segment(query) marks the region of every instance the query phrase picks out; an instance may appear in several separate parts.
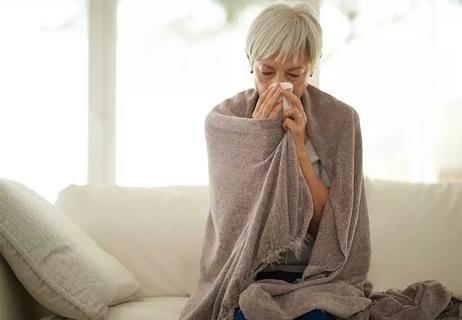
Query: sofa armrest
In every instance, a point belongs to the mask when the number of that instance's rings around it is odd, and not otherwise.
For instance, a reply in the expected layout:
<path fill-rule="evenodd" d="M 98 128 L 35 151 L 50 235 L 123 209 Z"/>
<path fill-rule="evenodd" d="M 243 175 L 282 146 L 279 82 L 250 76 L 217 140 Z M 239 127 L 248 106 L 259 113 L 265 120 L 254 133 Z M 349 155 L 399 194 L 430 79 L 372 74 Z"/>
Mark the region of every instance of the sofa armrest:
<path fill-rule="evenodd" d="M 16 276 L 4 258 L 0 254 L 0 319 L 30 320 L 32 319 L 36 320 L 45 315 L 52 314 L 34 300 L 24 288 L 18 280 Z"/>

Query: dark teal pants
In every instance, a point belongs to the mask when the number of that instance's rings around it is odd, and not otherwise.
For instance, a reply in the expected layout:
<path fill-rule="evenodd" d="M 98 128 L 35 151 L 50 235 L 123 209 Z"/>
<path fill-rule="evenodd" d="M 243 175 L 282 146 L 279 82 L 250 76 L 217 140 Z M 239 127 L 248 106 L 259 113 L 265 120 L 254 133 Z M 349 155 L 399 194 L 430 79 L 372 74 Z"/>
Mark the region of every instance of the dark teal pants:
<path fill-rule="evenodd" d="M 270 272 L 259 272 L 257 275 L 256 280 L 271 278 L 274 279 L 281 279 L 288 282 L 293 283 L 297 279 L 302 278 L 302 273 L 298 273 L 283 271 L 274 271 Z M 337 318 L 324 310 L 315 309 L 298 317 L 293 320 L 334 320 Z M 246 320 L 244 315 L 240 308 L 236 308 L 234 315 L 234 320 Z"/>

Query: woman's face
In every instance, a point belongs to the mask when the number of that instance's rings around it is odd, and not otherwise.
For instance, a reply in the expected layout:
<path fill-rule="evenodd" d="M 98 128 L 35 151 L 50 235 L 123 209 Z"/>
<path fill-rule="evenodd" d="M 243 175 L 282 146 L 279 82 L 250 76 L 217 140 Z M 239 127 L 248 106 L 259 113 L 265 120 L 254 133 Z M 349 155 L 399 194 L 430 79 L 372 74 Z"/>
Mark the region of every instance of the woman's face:
<path fill-rule="evenodd" d="M 252 68 L 254 76 L 255 86 L 260 96 L 271 84 L 277 82 L 289 82 L 293 84 L 293 93 L 299 98 L 302 96 L 303 92 L 309 81 L 311 70 L 311 66 L 305 57 L 300 58 L 293 64 L 290 58 L 285 62 L 277 62 L 275 58 L 271 58 L 260 60 L 256 60 Z"/>

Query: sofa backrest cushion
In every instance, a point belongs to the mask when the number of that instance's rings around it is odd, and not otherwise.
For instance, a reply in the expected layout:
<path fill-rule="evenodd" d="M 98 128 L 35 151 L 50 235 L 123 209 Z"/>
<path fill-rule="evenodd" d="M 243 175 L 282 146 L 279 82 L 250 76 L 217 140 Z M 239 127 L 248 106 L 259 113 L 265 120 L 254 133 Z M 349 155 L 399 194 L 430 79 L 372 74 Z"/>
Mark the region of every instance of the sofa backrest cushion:
<path fill-rule="evenodd" d="M 186 296 L 190 294 L 197 282 L 199 271 L 199 261 L 209 207 L 208 186 L 128 187 L 104 187 L 71 185 L 60 193 L 56 205 L 65 212 L 106 250 L 115 256 L 134 273 L 140 283 L 144 296 L 160 296 L 167 295 Z M 365 177 L 371 232 L 372 258 L 369 279 L 374 286 L 374 291 L 405 287 L 413 282 L 431 279 L 438 280 L 457 293 L 462 296 L 462 257 L 460 249 L 462 242 L 462 184 L 423 184 L 373 179 Z"/>
<path fill-rule="evenodd" d="M 142 296 L 186 296 L 191 293 L 198 279 L 200 253 L 208 209 L 208 186 L 136 187 L 123 187 L 119 186 L 105 187 L 93 185 L 71 185 L 59 193 L 55 204 L 83 229 L 103 248 L 119 259 L 135 276 L 141 285 Z"/>
<path fill-rule="evenodd" d="M 404 289 L 409 284 L 424 280 L 437 280 L 454 292 L 457 296 L 462 297 L 462 183 L 415 183 L 374 179 L 366 179 L 366 185 L 370 222 L 372 250 L 371 269 L 369 273 L 369 279 L 374 286 L 374 291 L 383 291 L 390 288 Z"/>

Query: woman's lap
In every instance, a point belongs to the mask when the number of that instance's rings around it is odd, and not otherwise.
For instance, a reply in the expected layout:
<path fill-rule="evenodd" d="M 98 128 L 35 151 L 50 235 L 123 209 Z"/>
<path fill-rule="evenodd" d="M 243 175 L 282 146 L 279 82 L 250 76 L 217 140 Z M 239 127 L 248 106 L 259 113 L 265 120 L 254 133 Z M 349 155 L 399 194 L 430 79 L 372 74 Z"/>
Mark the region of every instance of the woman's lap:
<path fill-rule="evenodd" d="M 280 279 L 290 283 L 292 283 L 296 280 L 302 277 L 303 273 L 294 272 L 290 272 L 281 270 L 277 270 L 275 271 L 266 272 L 260 271 L 256 276 L 256 280 L 267 279 Z"/>
<path fill-rule="evenodd" d="M 327 312 L 323 310 L 317 309 L 315 309 L 296 318 L 293 320 L 333 320 L 337 319 L 334 316 Z M 237 308 L 235 311 L 234 316 L 234 320 L 246 320 L 246 319 L 241 309 Z"/>
<path fill-rule="evenodd" d="M 302 273 L 296 273 L 283 271 L 262 272 L 259 272 L 257 275 L 256 280 L 271 278 L 276 279 L 281 279 L 291 283 L 293 283 L 297 279 L 302 277 Z M 293 320 L 336 320 L 335 316 L 334 316 L 327 312 L 319 309 L 315 309 L 296 318 Z M 247 320 L 239 307 L 235 311 L 234 316 L 234 320 Z"/>

